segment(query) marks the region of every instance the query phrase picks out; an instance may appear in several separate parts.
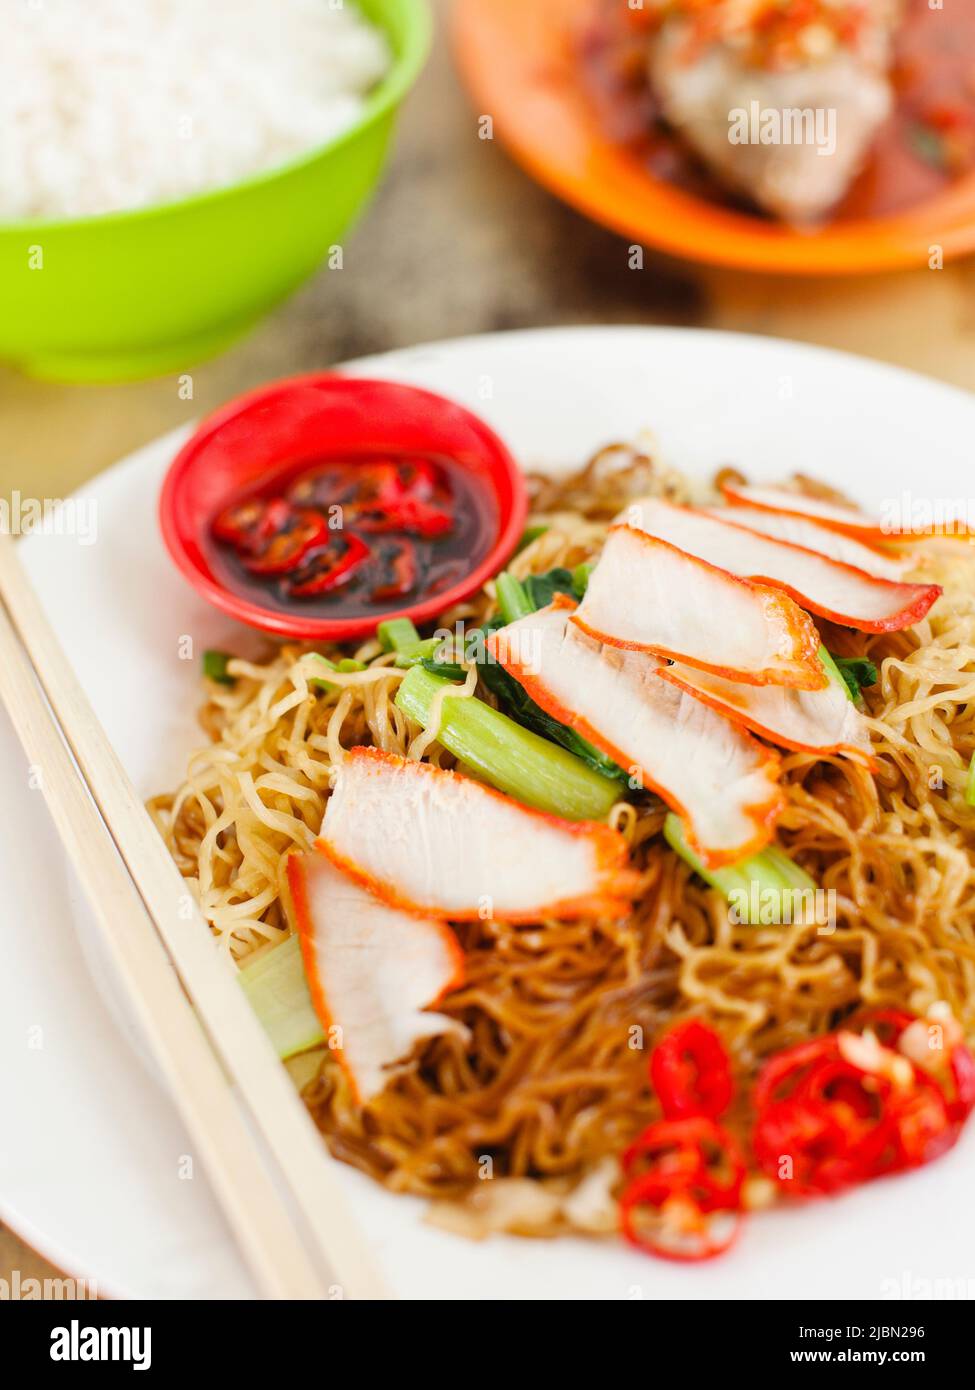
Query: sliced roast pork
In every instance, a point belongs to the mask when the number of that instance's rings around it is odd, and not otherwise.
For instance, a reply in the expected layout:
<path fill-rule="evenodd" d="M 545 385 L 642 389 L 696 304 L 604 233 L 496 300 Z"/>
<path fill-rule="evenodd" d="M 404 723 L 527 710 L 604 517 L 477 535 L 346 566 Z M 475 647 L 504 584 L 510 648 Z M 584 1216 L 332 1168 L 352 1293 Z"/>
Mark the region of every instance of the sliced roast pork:
<path fill-rule="evenodd" d="M 781 684 L 806 689 L 823 689 L 827 680 L 817 654 L 821 642 L 811 619 L 793 600 L 774 588 L 744 580 L 631 526 L 612 526 L 601 556 L 590 578 L 585 597 L 571 621 L 598 640 L 620 648 L 654 653 L 751 684 Z"/>
<path fill-rule="evenodd" d="M 537 812 L 466 776 L 369 748 L 355 748 L 345 757 L 328 803 L 317 846 L 336 864 L 390 904 L 460 921 L 492 917 L 515 922 L 594 915 L 624 916 L 639 889 L 640 877 L 629 868 L 626 841 L 605 823 L 569 822 Z"/>
<path fill-rule="evenodd" d="M 312 1000 L 328 1042 L 347 1074 L 354 1098 L 365 1104 L 383 1089 L 397 1065 L 409 1056 L 418 1041 L 462 1029 L 455 1020 L 428 1010 L 463 982 L 463 952 L 449 925 L 388 906 L 319 854 L 293 855 L 288 859 L 287 872 L 297 919 L 306 975 Z"/>
<path fill-rule="evenodd" d="M 812 518 L 765 510 L 743 504 L 703 509 L 710 514 L 768 537 L 802 547 L 879 578 L 897 582 L 910 570 L 919 567 L 917 554 L 884 550 L 871 543 L 864 543 L 845 533 L 834 530 Z"/>
<path fill-rule="evenodd" d="M 949 534 L 969 535 L 967 520 L 964 516 L 945 517 L 943 525 L 923 525 L 902 527 L 900 518 L 884 523 L 852 507 L 780 488 L 727 483 L 722 488 L 728 502 L 733 506 L 742 505 L 776 514 L 810 520 L 866 544 L 879 544 L 911 540 L 945 531 Z"/>
<path fill-rule="evenodd" d="M 805 609 L 839 624 L 872 633 L 897 631 L 920 622 L 943 591 L 939 586 L 898 583 L 873 577 L 862 571 L 797 546 L 757 534 L 734 524 L 736 508 L 726 508 L 728 516 L 699 512 L 655 498 L 647 498 L 629 505 L 624 515 L 631 525 L 736 575 L 767 583 L 785 592 Z"/>
<path fill-rule="evenodd" d="M 489 653 L 520 683 L 543 710 L 582 735 L 621 766 L 640 785 L 656 792 L 683 819 L 688 836 L 703 860 L 711 867 L 738 861 L 759 850 L 770 840 L 783 799 L 778 783 L 779 760 L 772 752 L 696 699 L 661 679 L 658 659 L 608 646 L 585 635 L 570 620 L 575 605 L 561 595 L 552 605 L 493 633 L 488 642 Z"/>
<path fill-rule="evenodd" d="M 824 690 L 804 691 L 778 686 L 748 686 L 677 663 L 661 669 L 661 678 L 708 704 L 723 715 L 771 742 L 785 748 L 822 754 L 842 754 L 868 768 L 875 766 L 866 721 L 850 699 L 842 679 L 832 678 Z"/>

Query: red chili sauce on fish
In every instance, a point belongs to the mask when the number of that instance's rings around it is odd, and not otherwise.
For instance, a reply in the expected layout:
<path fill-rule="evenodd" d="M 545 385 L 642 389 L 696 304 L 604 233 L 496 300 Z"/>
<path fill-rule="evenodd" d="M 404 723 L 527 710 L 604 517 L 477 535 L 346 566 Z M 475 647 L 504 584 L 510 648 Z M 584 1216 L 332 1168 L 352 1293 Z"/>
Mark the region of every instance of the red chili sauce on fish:
<path fill-rule="evenodd" d="M 931 9 L 928 0 L 908 0 L 895 37 L 895 58 L 891 74 L 896 97 L 895 111 L 879 133 L 870 158 L 829 220 L 835 222 L 891 215 L 928 200 L 964 176 L 975 173 L 975 4 L 970 0 L 945 0 L 942 9 Z M 744 198 L 725 189 L 667 127 L 647 78 L 647 33 L 627 21 L 627 10 L 620 0 L 603 0 L 582 40 L 581 57 L 584 80 L 604 130 L 611 139 L 629 147 L 655 177 L 716 203 L 766 217 Z"/>
<path fill-rule="evenodd" d="M 450 589 L 484 559 L 497 533 L 497 504 L 492 494 L 471 472 L 446 457 L 383 454 L 347 459 L 326 459 L 286 472 L 261 491 L 240 497 L 221 510 L 211 523 L 211 564 L 229 588 L 265 606 L 325 618 L 375 617 Z"/>

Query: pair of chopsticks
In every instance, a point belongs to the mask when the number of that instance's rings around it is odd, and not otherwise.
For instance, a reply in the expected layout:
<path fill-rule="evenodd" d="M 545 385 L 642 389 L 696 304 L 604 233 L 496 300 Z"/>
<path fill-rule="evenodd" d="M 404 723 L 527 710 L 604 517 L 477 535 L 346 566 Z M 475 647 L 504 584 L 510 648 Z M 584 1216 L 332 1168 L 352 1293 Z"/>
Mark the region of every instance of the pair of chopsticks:
<path fill-rule="evenodd" d="M 272 1298 L 381 1298 L 387 1295 L 323 1155 L 323 1143 L 228 966 L 216 950 L 210 932 L 110 744 L 61 649 L 22 568 L 11 537 L 0 534 L 0 694 L 31 764 L 41 769 L 40 784 L 57 829 L 92 908 L 101 933 L 195 1145 L 237 1245 L 263 1295 Z M 288 1203 L 235 1095 L 232 1081 L 288 1188 Z"/>

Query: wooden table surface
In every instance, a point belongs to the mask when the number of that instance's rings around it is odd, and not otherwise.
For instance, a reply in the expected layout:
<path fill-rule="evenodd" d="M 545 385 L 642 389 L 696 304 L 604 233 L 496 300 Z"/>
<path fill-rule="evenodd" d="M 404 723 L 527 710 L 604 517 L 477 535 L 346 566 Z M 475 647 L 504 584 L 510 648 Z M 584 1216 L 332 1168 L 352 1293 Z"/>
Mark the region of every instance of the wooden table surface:
<path fill-rule="evenodd" d="M 31 497 L 57 498 L 143 443 L 267 379 L 319 368 L 362 354 L 447 337 L 552 324 L 635 323 L 702 326 L 767 334 L 832 346 L 899 364 L 975 390 L 975 262 L 859 279 L 805 281 L 698 268 L 648 254 L 643 271 L 630 271 L 625 242 L 560 205 L 512 164 L 500 146 L 478 139 L 475 118 L 453 73 L 443 30 L 449 0 L 435 0 L 440 30 L 431 62 L 404 110 L 396 153 L 381 192 L 359 227 L 347 239 L 344 270 L 323 272 L 238 346 L 214 362 L 187 368 L 193 379 L 193 400 L 182 399 L 177 375 L 142 383 L 99 387 L 41 384 L 0 368 L 0 494 L 16 489 Z M 44 1277 L 54 1272 L 9 1230 L 0 1229 L 0 1276 Z"/>

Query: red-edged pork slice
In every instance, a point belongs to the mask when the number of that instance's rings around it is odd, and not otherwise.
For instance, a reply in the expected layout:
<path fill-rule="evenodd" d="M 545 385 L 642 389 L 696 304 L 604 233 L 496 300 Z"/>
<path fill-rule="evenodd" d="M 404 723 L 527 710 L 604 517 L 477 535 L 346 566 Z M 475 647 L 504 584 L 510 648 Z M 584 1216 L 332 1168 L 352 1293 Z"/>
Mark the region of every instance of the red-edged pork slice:
<path fill-rule="evenodd" d="M 305 969 L 314 1008 L 359 1103 L 366 1103 L 383 1089 L 396 1066 L 409 1056 L 418 1041 L 448 1032 L 465 1030 L 454 1020 L 426 1010 L 463 983 L 464 959 L 459 943 L 448 925 L 399 910 L 384 904 L 321 855 L 291 855 L 286 866 L 296 914 Z"/>
<path fill-rule="evenodd" d="M 917 567 L 919 563 L 917 554 L 886 551 L 871 544 L 865 544 L 841 532 L 833 530 L 811 519 L 763 510 L 743 505 L 703 509 L 709 514 L 769 537 L 810 550 L 879 578 L 895 581 L 902 579 L 906 572 Z"/>
<path fill-rule="evenodd" d="M 721 489 L 731 505 L 746 505 L 763 510 L 807 518 L 862 541 L 879 543 L 915 539 L 934 534 L 967 535 L 968 529 L 964 518 L 950 521 L 950 525 L 904 526 L 899 523 L 883 524 L 856 509 L 783 489 L 725 483 Z"/>
<path fill-rule="evenodd" d="M 660 669 L 661 678 L 706 703 L 721 714 L 775 744 L 789 749 L 820 754 L 842 754 L 871 769 L 875 766 L 866 722 L 849 698 L 845 685 L 831 678 L 825 690 L 805 691 L 773 686 L 748 686 L 677 663 Z"/>
<path fill-rule="evenodd" d="M 604 645 L 585 635 L 569 621 L 575 605 L 562 595 L 550 606 L 490 635 L 488 650 L 548 714 L 576 730 L 646 787 L 658 793 L 681 817 L 695 849 L 710 867 L 733 863 L 759 851 L 771 839 L 783 799 L 778 783 L 779 757 L 704 704 L 660 680 L 658 659 Z"/>
<path fill-rule="evenodd" d="M 775 589 L 739 578 L 636 528 L 620 525 L 611 528 L 601 556 L 591 576 L 585 597 L 571 621 L 598 640 L 620 648 L 650 652 L 751 684 L 777 683 L 808 689 L 824 688 L 827 680 L 817 654 L 821 641 L 810 618 L 789 598 Z"/>
<path fill-rule="evenodd" d="M 588 916 L 624 916 L 639 888 L 639 876 L 627 867 L 628 853 L 624 838 L 604 823 L 569 822 L 532 810 L 468 777 L 369 748 L 355 748 L 346 756 L 328 801 L 318 846 L 336 864 L 390 904 L 460 921 L 491 917 L 515 922 Z"/>
<path fill-rule="evenodd" d="M 868 632 L 897 631 L 920 622 L 943 591 L 939 586 L 896 583 L 880 579 L 800 547 L 759 535 L 735 525 L 733 514 L 727 518 L 695 511 L 654 497 L 631 503 L 625 514 L 631 525 L 736 575 L 778 587 L 806 609 L 839 624 Z"/>

